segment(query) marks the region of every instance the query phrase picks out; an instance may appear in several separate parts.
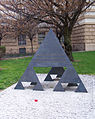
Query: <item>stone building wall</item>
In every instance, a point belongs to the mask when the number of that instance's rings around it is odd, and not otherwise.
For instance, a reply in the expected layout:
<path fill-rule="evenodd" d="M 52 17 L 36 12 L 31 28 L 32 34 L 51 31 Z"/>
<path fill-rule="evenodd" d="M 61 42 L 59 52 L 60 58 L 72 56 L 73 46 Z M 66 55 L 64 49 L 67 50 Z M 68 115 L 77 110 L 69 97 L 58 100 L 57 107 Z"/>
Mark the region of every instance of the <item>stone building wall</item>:
<path fill-rule="evenodd" d="M 95 24 L 86 24 L 85 27 L 85 51 L 95 51 Z"/>
<path fill-rule="evenodd" d="M 72 46 L 74 51 L 85 51 L 83 50 L 88 51 L 95 51 L 95 24 L 84 24 L 82 25 L 76 26 L 73 31 L 72 36 Z"/>
<path fill-rule="evenodd" d="M 71 40 L 72 42 L 72 47 L 73 51 L 84 51 L 85 49 L 85 25 L 81 25 L 74 27 L 72 34 Z"/>
<path fill-rule="evenodd" d="M 95 24 L 81 24 L 83 25 L 79 25 L 75 27 L 74 27 L 71 39 L 72 43 L 73 52 L 74 51 L 95 51 Z M 19 48 L 26 48 L 26 53 L 32 53 L 31 43 L 28 37 L 26 39 L 26 45 L 18 45 L 18 39 L 11 38 L 7 38 L 3 39 L 1 43 L 2 43 L 2 46 L 6 46 L 6 54 L 19 54 Z M 33 40 L 33 51 L 36 52 L 40 45 L 39 46 L 38 39 L 38 35 L 37 33 Z M 43 32 L 45 32 L 45 36 L 47 34 L 48 30 L 49 29 L 44 28 L 42 29 L 41 29 L 40 33 Z"/>
<path fill-rule="evenodd" d="M 26 45 L 18 45 L 18 38 L 15 39 L 15 38 L 10 37 L 6 37 L 1 40 L 1 45 L 6 47 L 6 54 L 20 54 L 19 51 L 20 48 L 25 48 L 26 49 L 26 53 L 29 54 L 33 53 L 32 52 L 32 49 L 30 40 L 27 36 L 26 39 Z M 34 36 L 32 44 L 33 44 L 33 52 L 35 53 L 39 47 L 40 45 L 38 41 L 38 34 L 44 32 L 45 34 L 46 35 L 49 30 L 48 28 L 42 27 L 39 32 L 39 33 Z"/>
<path fill-rule="evenodd" d="M 76 25 L 75 26 L 73 30 L 72 37 L 72 46 L 74 51 L 85 51 L 83 50 L 88 51 L 95 51 L 95 4 L 89 8 L 86 12 L 87 13 L 82 14 L 78 20 Z"/>
<path fill-rule="evenodd" d="M 10 38 L 6 38 L 2 39 L 1 44 L 1 45 L 6 47 L 6 54 L 19 54 L 19 49 L 21 48 L 25 48 L 26 49 L 26 53 L 32 53 L 31 43 L 28 37 L 26 39 L 26 45 L 18 45 L 18 39 Z M 36 52 L 39 46 L 38 45 L 37 36 L 35 36 L 33 40 L 33 51 Z"/>

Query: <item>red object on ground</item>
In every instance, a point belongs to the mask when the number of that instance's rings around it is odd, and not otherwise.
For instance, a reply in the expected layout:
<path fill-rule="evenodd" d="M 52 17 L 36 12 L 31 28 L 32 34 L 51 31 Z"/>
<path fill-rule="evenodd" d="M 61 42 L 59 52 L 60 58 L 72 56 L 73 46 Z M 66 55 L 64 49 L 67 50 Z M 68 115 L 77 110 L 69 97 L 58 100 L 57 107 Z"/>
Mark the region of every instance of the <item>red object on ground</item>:
<path fill-rule="evenodd" d="M 33 101 L 38 102 L 38 100 L 36 99 Z"/>

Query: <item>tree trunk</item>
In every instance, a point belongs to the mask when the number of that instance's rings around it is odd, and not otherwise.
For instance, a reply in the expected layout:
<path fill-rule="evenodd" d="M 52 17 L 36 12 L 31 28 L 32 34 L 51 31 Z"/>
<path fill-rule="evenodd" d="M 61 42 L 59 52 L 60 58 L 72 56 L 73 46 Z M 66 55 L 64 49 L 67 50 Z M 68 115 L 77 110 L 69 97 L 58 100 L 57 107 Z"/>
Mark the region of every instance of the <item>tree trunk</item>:
<path fill-rule="evenodd" d="M 2 39 L 0 37 L 0 47 L 1 45 L 1 41 Z"/>
<path fill-rule="evenodd" d="M 65 51 L 70 60 L 73 61 L 72 51 L 71 38 L 71 34 L 67 32 L 67 33 L 64 34 L 64 41 Z"/>
<path fill-rule="evenodd" d="M 33 47 L 32 38 L 30 38 L 31 46 L 32 54 L 33 56 Z"/>
<path fill-rule="evenodd" d="M 64 39 L 65 51 L 70 60 L 73 61 L 74 60 L 72 55 L 72 51 L 71 38 L 71 32 L 67 30 L 66 31 L 64 34 Z M 77 86 L 77 84 L 73 83 L 69 83 L 68 86 Z"/>

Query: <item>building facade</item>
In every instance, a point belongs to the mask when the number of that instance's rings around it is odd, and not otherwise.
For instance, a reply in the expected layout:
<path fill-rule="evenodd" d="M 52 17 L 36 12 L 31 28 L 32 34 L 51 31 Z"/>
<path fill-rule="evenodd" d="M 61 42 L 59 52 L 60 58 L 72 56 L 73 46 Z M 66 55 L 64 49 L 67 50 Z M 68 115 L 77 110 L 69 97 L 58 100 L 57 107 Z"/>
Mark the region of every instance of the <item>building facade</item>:
<path fill-rule="evenodd" d="M 95 51 L 95 5 L 93 5 L 92 7 L 91 5 L 91 9 L 90 7 L 85 14 L 82 14 L 78 20 L 78 21 L 75 26 L 72 33 L 72 37 L 71 38 L 73 51 Z M 11 37 L 12 38 L 5 37 L 7 38 L 2 39 L 1 44 L 1 45 L 6 47 L 6 54 L 23 54 L 27 53 L 27 54 L 32 52 L 31 43 L 28 37 L 26 36 L 21 35 L 20 37 L 19 35 L 19 37 L 15 39 Z M 33 40 L 33 52 L 36 52 L 39 47 L 45 36 L 49 30 L 48 28 L 42 27 L 38 34 L 36 34 Z"/>
<path fill-rule="evenodd" d="M 72 44 L 73 50 L 78 51 L 95 51 L 95 4 L 89 8 L 86 12 L 86 13 L 81 15 L 79 19 L 77 24 L 75 26 L 73 30 L 72 37 Z"/>

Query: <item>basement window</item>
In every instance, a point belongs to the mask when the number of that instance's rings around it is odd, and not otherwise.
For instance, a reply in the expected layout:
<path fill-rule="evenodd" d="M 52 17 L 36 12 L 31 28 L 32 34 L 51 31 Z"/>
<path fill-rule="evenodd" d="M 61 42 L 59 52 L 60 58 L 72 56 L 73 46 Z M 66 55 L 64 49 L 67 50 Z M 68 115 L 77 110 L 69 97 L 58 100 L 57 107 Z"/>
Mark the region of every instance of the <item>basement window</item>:
<path fill-rule="evenodd" d="M 26 54 L 26 48 L 19 48 L 19 54 Z"/>

